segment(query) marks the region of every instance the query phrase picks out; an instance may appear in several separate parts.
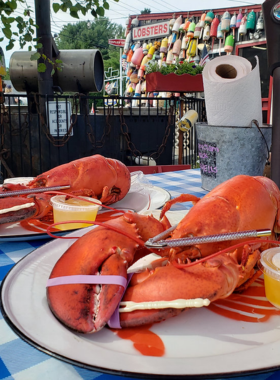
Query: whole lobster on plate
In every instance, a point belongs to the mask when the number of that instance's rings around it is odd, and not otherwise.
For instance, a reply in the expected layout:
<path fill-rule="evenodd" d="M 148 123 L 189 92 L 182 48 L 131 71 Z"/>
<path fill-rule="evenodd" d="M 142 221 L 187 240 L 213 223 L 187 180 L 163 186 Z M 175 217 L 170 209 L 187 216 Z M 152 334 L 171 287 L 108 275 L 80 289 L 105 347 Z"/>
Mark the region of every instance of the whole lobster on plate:
<path fill-rule="evenodd" d="M 66 164 L 61 165 L 41 174 L 29 182 L 27 186 L 15 184 L 4 184 L 0 192 L 4 192 L 28 189 L 35 189 L 39 187 L 46 187 L 70 185 L 70 188 L 63 191 L 70 193 L 83 196 L 87 196 L 99 199 L 103 204 L 108 205 L 123 199 L 128 192 L 131 184 L 130 173 L 125 165 L 119 161 L 115 159 L 106 158 L 97 154 L 92 156 L 79 159 Z M 50 199 L 52 195 L 43 193 L 34 195 L 10 197 L 0 198 L 0 224 L 14 222 L 29 218 L 35 218 L 39 219 L 45 217 L 52 209 Z"/>
<path fill-rule="evenodd" d="M 221 184 L 201 199 L 186 194 L 168 202 L 163 208 L 161 222 L 150 216 L 143 216 L 129 211 L 119 218 L 106 223 L 116 230 L 111 230 L 104 226 L 94 228 L 76 241 L 62 256 L 53 268 L 50 279 L 66 276 L 77 275 L 115 275 L 126 277 L 127 271 L 139 249 L 143 249 L 143 242 L 167 229 L 168 223 L 164 215 L 171 205 L 177 201 L 191 201 L 195 204 L 173 232 L 171 238 L 212 235 L 221 233 L 263 229 L 279 230 L 279 212 L 280 192 L 274 182 L 265 177 L 254 177 L 239 175 Z M 202 299 L 212 302 L 218 299 L 227 297 L 236 289 L 251 283 L 258 274 L 254 268 L 260 257 L 260 252 L 270 245 L 256 238 L 253 245 L 243 240 L 236 243 L 244 242 L 241 249 L 231 250 L 227 253 L 222 253 L 215 257 L 188 267 L 183 263 L 191 263 L 194 259 L 203 258 L 233 245 L 231 241 L 162 250 L 158 252 L 163 258 L 156 261 L 141 273 L 134 274 L 122 301 L 142 302 Z M 101 285 L 101 281 L 98 285 L 83 284 L 79 283 L 47 287 L 47 297 L 50 308 L 56 317 L 65 325 L 77 331 L 85 333 L 98 331 L 107 323 L 123 296 L 123 285 Z M 121 327 L 128 327 L 161 321 L 181 313 L 185 308 L 179 309 L 167 306 L 161 309 L 139 310 L 120 314 Z M 124 231 L 125 235 L 121 234 L 117 230 Z"/>

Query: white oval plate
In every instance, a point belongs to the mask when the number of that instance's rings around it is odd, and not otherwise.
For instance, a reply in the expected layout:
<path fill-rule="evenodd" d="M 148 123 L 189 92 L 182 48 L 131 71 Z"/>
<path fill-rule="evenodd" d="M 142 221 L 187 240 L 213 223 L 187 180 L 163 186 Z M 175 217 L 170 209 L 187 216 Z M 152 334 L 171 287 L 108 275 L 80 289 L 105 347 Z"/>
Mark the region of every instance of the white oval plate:
<path fill-rule="evenodd" d="M 170 376 L 184 378 L 201 376 L 206 377 L 252 374 L 280 369 L 280 311 L 271 306 L 264 297 L 256 297 L 265 303 L 265 307 L 256 305 L 251 308 L 251 313 L 245 312 L 246 316 L 251 315 L 256 321 L 255 323 L 229 319 L 206 308 L 188 310 L 176 317 L 152 326 L 149 330 L 159 336 L 165 347 L 165 354 L 161 357 L 142 356 L 134 347 L 130 340 L 122 340 L 110 330 L 106 328 L 96 334 L 84 335 L 72 332 L 59 323 L 48 308 L 46 297 L 46 282 L 55 263 L 65 251 L 76 240 L 61 240 L 57 239 L 35 250 L 14 266 L 2 283 L 1 298 L 3 316 L 16 333 L 32 345 L 52 356 L 82 367 L 119 375 L 127 375 L 154 378 Z M 91 228 L 71 232 L 70 236 L 81 236 Z M 267 312 L 273 312 L 272 316 L 266 320 L 262 316 Z M 263 287 L 260 282 L 254 286 Z M 251 298 L 246 296 L 249 304 Z"/>

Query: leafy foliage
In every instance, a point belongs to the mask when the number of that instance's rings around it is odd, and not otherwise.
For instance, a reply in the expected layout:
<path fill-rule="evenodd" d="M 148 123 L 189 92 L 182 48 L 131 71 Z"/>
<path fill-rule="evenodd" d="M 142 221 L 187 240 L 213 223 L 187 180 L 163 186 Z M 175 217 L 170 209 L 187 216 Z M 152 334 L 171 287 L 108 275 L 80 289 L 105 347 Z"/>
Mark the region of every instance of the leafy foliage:
<path fill-rule="evenodd" d="M 143 8 L 145 9 L 141 11 L 141 14 L 150 14 L 151 13 L 151 9 L 147 8 Z"/>
<path fill-rule="evenodd" d="M 83 21 L 75 24 L 66 24 L 56 40 L 57 47 L 62 50 L 67 49 L 99 49 L 103 57 L 105 70 L 112 66 L 114 70 L 119 68 L 119 57 L 120 51 L 118 47 L 115 47 L 108 44 L 108 40 L 114 38 L 122 38 L 124 34 L 124 28 L 120 25 L 110 22 L 108 18 L 100 18 L 102 19 L 97 19 L 88 26 L 88 23 Z"/>
<path fill-rule="evenodd" d="M 161 67 L 160 67 L 157 61 L 150 61 L 146 68 L 146 74 L 149 74 L 155 72 L 159 72 L 164 75 L 167 75 L 171 73 L 174 73 L 178 75 L 187 74 L 194 75 L 201 74 L 203 70 L 203 66 L 195 65 L 194 63 L 190 63 L 185 61 L 181 63 L 177 59 L 176 63 L 168 65 L 163 63 Z"/>

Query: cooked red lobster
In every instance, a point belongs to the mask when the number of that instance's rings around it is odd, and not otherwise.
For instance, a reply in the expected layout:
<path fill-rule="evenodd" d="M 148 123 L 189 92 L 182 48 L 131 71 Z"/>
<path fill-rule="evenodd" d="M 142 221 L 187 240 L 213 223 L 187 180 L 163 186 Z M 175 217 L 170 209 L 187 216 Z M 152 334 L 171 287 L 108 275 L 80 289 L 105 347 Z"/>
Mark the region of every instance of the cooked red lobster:
<path fill-rule="evenodd" d="M 66 276 L 79 275 L 118 275 L 126 278 L 128 269 L 139 249 L 143 249 L 141 243 L 163 231 L 169 226 L 164 214 L 175 201 L 192 200 L 195 204 L 173 232 L 171 238 L 212 235 L 222 233 L 250 230 L 267 229 L 279 231 L 279 212 L 280 192 L 274 182 L 267 178 L 239 175 L 221 184 L 201 199 L 188 195 L 183 195 L 176 199 L 168 202 L 163 209 L 162 214 L 163 219 L 159 221 L 152 217 L 142 216 L 129 211 L 119 218 L 106 223 L 126 233 L 129 237 L 105 227 L 96 227 L 75 242 L 62 256 L 53 268 L 50 279 Z M 134 274 L 122 301 L 132 301 L 136 303 L 162 301 L 203 299 L 212 302 L 218 299 L 227 297 L 243 284 L 250 283 L 258 274 L 254 268 L 260 257 L 260 252 L 270 245 L 256 238 L 253 244 L 246 244 L 246 240 L 206 244 L 159 251 L 163 257 L 141 273 Z M 96 332 L 106 325 L 123 296 L 123 285 L 101 285 L 101 281 L 98 285 L 80 284 L 82 283 L 52 286 L 47 288 L 47 297 L 50 308 L 55 316 L 65 325 L 76 331 L 85 333 Z M 140 310 L 120 314 L 121 327 L 127 327 L 161 321 L 181 313 L 185 308 L 178 309 L 168 305 L 162 309 Z M 232 250 L 189 267 L 182 265 L 201 257 L 206 257 L 239 242 L 243 243 L 241 249 Z"/>
<path fill-rule="evenodd" d="M 27 186 L 11 184 L 3 185 L 1 192 L 5 192 L 14 190 L 33 189 L 40 187 L 46 187 L 70 185 L 70 188 L 63 191 L 77 195 L 87 196 L 99 199 L 103 204 L 108 205 L 116 202 L 124 198 L 129 191 L 131 182 L 130 177 L 130 172 L 124 164 L 115 159 L 106 158 L 97 154 L 92 156 L 76 160 L 69 163 L 58 166 L 34 178 Z M 48 214 L 52 209 L 50 202 L 51 195 L 42 193 L 38 195 L 30 195 L 23 197 L 7 197 L 0 199 L 0 224 L 19 221 L 24 219 L 33 218 L 42 218 Z"/>

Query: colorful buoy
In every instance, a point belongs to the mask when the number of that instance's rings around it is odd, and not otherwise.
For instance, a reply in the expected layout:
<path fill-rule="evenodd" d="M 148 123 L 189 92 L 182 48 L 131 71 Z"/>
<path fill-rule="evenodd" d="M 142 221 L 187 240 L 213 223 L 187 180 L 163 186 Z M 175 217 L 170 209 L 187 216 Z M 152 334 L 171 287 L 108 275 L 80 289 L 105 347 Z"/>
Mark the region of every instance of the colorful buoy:
<path fill-rule="evenodd" d="M 213 49 L 215 38 L 217 38 L 217 33 L 218 27 L 220 22 L 218 16 L 216 15 L 211 24 L 210 33 L 210 38 L 212 38 L 212 51 Z"/>
<path fill-rule="evenodd" d="M 230 29 L 232 29 L 233 33 L 233 38 L 235 35 L 235 31 L 236 27 L 237 19 L 236 13 L 235 12 L 230 21 Z"/>
<path fill-rule="evenodd" d="M 241 8 L 239 11 L 238 17 L 237 15 L 236 28 L 239 28 L 243 17 L 242 10 Z"/>
<path fill-rule="evenodd" d="M 215 16 L 212 10 L 210 11 L 206 14 L 205 20 L 205 24 L 207 25 L 210 25 L 213 20 Z"/>
<path fill-rule="evenodd" d="M 232 53 L 234 44 L 234 40 L 233 35 L 229 35 L 228 37 L 227 35 L 225 42 L 224 51 L 228 54 Z"/>
<path fill-rule="evenodd" d="M 256 14 L 253 9 L 251 12 L 250 11 L 247 17 L 246 25 L 246 29 L 249 31 L 253 31 L 255 30 L 256 18 Z"/>

